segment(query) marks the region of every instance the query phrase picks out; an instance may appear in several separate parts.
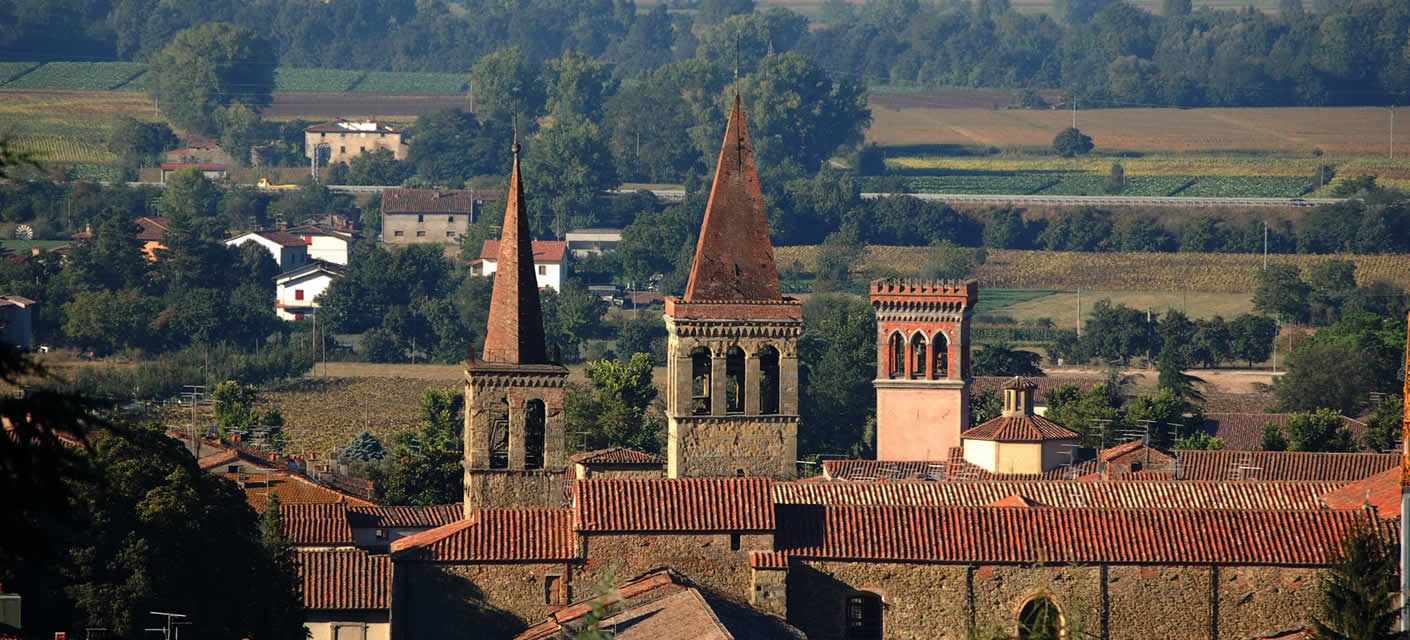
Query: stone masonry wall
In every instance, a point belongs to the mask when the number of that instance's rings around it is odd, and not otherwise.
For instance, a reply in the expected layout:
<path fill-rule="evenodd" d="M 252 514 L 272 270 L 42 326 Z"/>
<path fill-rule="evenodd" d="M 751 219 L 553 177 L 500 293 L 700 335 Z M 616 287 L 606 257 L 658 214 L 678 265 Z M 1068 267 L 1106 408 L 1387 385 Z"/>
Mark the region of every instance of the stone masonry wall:
<path fill-rule="evenodd" d="M 587 560 L 574 572 L 572 584 L 575 594 L 590 594 L 595 583 L 610 575 L 618 581 L 626 580 L 659 567 L 669 567 L 700 585 L 743 602 L 748 602 L 751 588 L 751 571 L 748 564 L 749 551 L 770 551 L 773 547 L 772 534 L 741 534 L 738 552 L 731 549 L 731 535 L 723 533 L 700 533 L 696 534 L 620 535 L 584 535 Z"/>
<path fill-rule="evenodd" d="M 563 563 L 514 563 L 467 565 L 443 565 L 400 562 L 397 566 L 397 590 L 392 621 L 397 638 L 437 638 L 474 637 L 492 639 L 509 639 L 529 625 L 539 622 L 559 606 L 545 604 L 544 577 L 552 572 L 570 579 L 571 569 Z M 569 601 L 580 596 L 570 588 L 568 595 Z"/>

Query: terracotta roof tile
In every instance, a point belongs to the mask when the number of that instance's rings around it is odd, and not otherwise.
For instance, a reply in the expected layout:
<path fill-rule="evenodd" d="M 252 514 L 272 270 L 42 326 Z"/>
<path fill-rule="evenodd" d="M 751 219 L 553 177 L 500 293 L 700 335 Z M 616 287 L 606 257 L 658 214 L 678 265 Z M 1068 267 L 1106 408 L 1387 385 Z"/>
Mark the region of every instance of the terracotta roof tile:
<path fill-rule="evenodd" d="M 1143 449 L 1146 445 L 1140 440 L 1134 440 L 1105 449 L 1099 451 L 1097 457 L 1099 460 L 1106 461 L 1136 451 Z"/>
<path fill-rule="evenodd" d="M 669 479 L 589 479 L 576 481 L 574 505 L 574 528 L 583 531 L 731 531 L 772 530 L 776 524 L 769 480 L 762 478 L 702 478 Z"/>
<path fill-rule="evenodd" d="M 460 503 L 455 504 L 422 506 L 352 506 L 348 508 L 348 516 L 351 526 L 359 528 L 432 528 L 452 524 L 462 519 L 463 509 Z"/>
<path fill-rule="evenodd" d="M 1110 563 L 1157 564 L 1212 564 L 1325 566 L 1344 534 L 1365 521 L 1366 515 L 1358 511 L 1271 511 L 1172 509 L 1158 510 L 956 507 L 871 507 L 791 505 L 779 507 L 781 528 L 776 538 L 777 547 L 791 556 L 832 559 L 1018 564 Z"/>
<path fill-rule="evenodd" d="M 554 263 L 561 262 L 565 256 L 567 243 L 563 241 L 532 241 L 532 247 L 533 259 L 535 263 Z M 499 260 L 500 244 L 498 240 L 485 240 L 479 258 L 483 260 Z"/>
<path fill-rule="evenodd" d="M 1400 469 L 1397 467 L 1343 486 L 1322 496 L 1322 500 L 1332 509 L 1359 509 L 1368 504 L 1375 508 L 1379 517 L 1383 519 L 1392 519 L 1399 518 L 1401 514 L 1401 500 Z"/>
<path fill-rule="evenodd" d="M 295 552 L 295 559 L 302 584 L 302 601 L 306 609 L 327 610 L 387 609 L 390 603 L 391 563 L 387 555 L 371 555 L 363 550 L 299 550 Z"/>
<path fill-rule="evenodd" d="M 1110 508 L 1289 509 L 1314 510 L 1324 508 L 1322 496 L 1345 485 L 1331 482 L 1203 482 L 1164 480 L 1147 482 L 982 481 L 956 482 L 901 481 L 891 482 L 853 482 L 839 481 L 820 483 L 781 482 L 773 484 L 772 493 L 776 504 L 814 504 L 868 506 L 980 506 L 993 504 L 1015 496 L 1046 506 L 1069 508 Z"/>
<path fill-rule="evenodd" d="M 912 479 L 935 480 L 1007 480 L 1011 481 L 1030 480 L 1059 480 L 1074 479 L 1098 472 L 1095 460 L 1084 461 L 1071 467 L 1061 466 L 1039 474 L 999 474 L 988 471 L 963 459 L 962 448 L 953 446 L 946 460 L 932 461 L 824 460 L 822 465 L 825 476 L 834 480 L 877 481 Z"/>
<path fill-rule="evenodd" d="M 403 538 L 392 543 L 391 552 L 399 560 L 443 562 L 491 561 L 564 561 L 578 559 L 577 541 L 571 527 L 572 513 L 567 509 L 521 508 L 479 509 L 473 517 Z"/>
<path fill-rule="evenodd" d="M 221 451 L 211 455 L 204 456 L 198 460 L 198 466 L 204 470 L 208 470 L 237 461 L 241 458 L 235 451 Z"/>
<path fill-rule="evenodd" d="M 310 244 L 302 238 L 296 236 L 286 231 L 275 230 L 253 232 L 254 234 L 271 241 L 281 246 L 293 247 L 304 246 Z"/>
<path fill-rule="evenodd" d="M 776 552 L 750 552 L 749 557 L 750 567 L 761 569 L 788 569 L 788 562 L 786 554 Z"/>
<path fill-rule="evenodd" d="M 372 502 L 316 483 L 297 474 L 272 472 L 267 474 L 220 474 L 233 481 L 241 481 L 249 504 L 258 512 L 262 513 L 268 505 L 270 495 L 277 494 L 282 504 L 344 503 L 352 505 L 375 506 Z"/>
<path fill-rule="evenodd" d="M 960 433 L 962 439 L 992 440 L 1003 442 L 1036 442 L 1059 439 L 1074 439 L 1078 437 L 1077 433 L 1041 416 L 1033 415 L 1021 415 L 1017 416 L 1000 416 Z"/>
<path fill-rule="evenodd" d="M 1290 414 L 1282 413 L 1207 413 L 1202 427 L 1205 432 L 1224 441 L 1224 448 L 1228 450 L 1259 450 L 1262 446 L 1262 430 L 1265 423 L 1271 422 L 1281 426 L 1285 425 Z M 1366 423 L 1352 418 L 1342 417 L 1343 425 L 1359 438 L 1365 433 Z"/>
<path fill-rule="evenodd" d="M 383 214 L 452 213 L 469 215 L 473 214 L 476 200 L 476 192 L 469 190 L 398 189 L 383 189 L 381 210 Z"/>
<path fill-rule="evenodd" d="M 1005 390 L 1036 390 L 1039 386 L 1027 378 L 1020 376 L 1015 376 L 1002 384 L 1001 388 Z"/>
<path fill-rule="evenodd" d="M 1400 454 L 1292 452 L 1215 450 L 1179 450 L 1177 454 L 1181 462 L 1183 478 L 1189 480 L 1237 480 L 1350 482 L 1363 479 L 1392 468 L 1397 468 L 1400 463 Z"/>
<path fill-rule="evenodd" d="M 983 506 L 994 507 L 1021 508 L 1029 508 L 1039 506 L 1039 503 L 1023 496 L 1015 495 L 1011 495 Z"/>
<path fill-rule="evenodd" d="M 337 545 L 354 545 L 354 537 L 348 520 L 347 505 L 342 503 L 328 504 L 280 504 L 283 535 L 294 546 Z"/>
<path fill-rule="evenodd" d="M 666 464 L 666 459 L 662 456 L 623 447 L 610 448 L 576 454 L 571 457 L 572 462 L 583 464 L 633 465 L 659 466 Z"/>

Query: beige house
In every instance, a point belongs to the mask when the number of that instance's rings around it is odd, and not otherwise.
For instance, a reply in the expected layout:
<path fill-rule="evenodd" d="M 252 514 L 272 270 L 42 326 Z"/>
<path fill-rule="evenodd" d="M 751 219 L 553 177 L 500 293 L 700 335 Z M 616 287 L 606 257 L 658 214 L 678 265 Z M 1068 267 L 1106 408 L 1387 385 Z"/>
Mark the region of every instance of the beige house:
<path fill-rule="evenodd" d="M 966 461 L 991 473 L 1006 474 L 1040 474 L 1070 461 L 1070 454 L 1078 444 L 1078 434 L 1033 412 L 1035 383 L 1020 377 L 1016 377 L 1003 385 L 1003 410 L 1001 415 L 960 434 L 963 456 Z"/>
<path fill-rule="evenodd" d="M 383 190 L 381 210 L 383 220 L 382 241 L 391 244 L 444 243 L 455 243 L 474 221 L 482 201 L 473 190 L 397 189 Z"/>
<path fill-rule="evenodd" d="M 391 150 L 397 160 L 406 160 L 409 148 L 404 129 L 373 120 L 361 121 L 338 120 L 305 128 L 306 156 L 312 158 L 315 148 L 326 143 L 329 149 L 327 164 L 346 162 L 363 153 L 383 149 Z"/>

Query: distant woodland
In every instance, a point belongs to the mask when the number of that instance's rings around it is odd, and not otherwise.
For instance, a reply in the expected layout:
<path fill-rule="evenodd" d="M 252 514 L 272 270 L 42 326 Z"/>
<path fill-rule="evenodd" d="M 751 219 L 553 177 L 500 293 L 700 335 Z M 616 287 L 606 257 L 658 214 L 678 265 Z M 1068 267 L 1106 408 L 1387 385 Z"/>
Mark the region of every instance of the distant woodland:
<path fill-rule="evenodd" d="M 1006 0 L 950 1 L 874 0 L 864 5 L 828 0 L 822 6 L 820 25 L 781 7 L 756 10 L 751 0 L 703 0 L 692 4 L 639 6 L 629 0 L 244 0 L 0 0 L 0 60 L 148 60 L 181 30 L 208 22 L 230 22 L 250 29 L 272 43 L 281 66 L 330 67 L 370 70 L 467 72 L 487 54 L 517 46 L 530 61 L 543 62 L 573 51 L 605 62 L 619 80 L 629 81 L 657 68 L 698 58 L 747 74 L 768 53 L 801 52 L 836 78 L 867 85 L 996 87 L 1061 89 L 1085 106 L 1382 105 L 1410 98 L 1410 4 L 1400 0 L 1319 0 L 1306 8 L 1300 0 L 1282 0 L 1279 12 L 1191 10 L 1191 0 L 1165 0 L 1160 15 L 1114 0 L 1058 0 L 1055 16 L 1016 12 Z"/>

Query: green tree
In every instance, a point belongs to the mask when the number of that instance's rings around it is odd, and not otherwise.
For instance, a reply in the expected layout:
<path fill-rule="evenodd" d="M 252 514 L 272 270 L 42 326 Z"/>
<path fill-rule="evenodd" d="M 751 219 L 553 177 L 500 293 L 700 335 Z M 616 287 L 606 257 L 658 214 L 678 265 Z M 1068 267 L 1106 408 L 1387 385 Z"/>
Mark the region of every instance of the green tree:
<path fill-rule="evenodd" d="M 348 161 L 345 184 L 360 185 L 399 185 L 411 175 L 412 168 L 408 163 L 397 160 L 392 150 L 385 148 L 378 148 L 372 151 L 359 154 Z"/>
<path fill-rule="evenodd" d="M 565 423 L 568 433 L 583 433 L 582 450 L 592 450 L 618 446 L 655 453 L 661 451 L 664 438 L 664 421 L 659 413 L 648 411 L 658 394 L 652 380 L 654 363 L 648 353 L 634 353 L 628 361 L 601 360 L 589 362 L 584 370 L 591 386 L 570 384 L 565 403 Z"/>
<path fill-rule="evenodd" d="M 1372 451 L 1387 452 L 1399 451 L 1402 442 L 1403 398 L 1399 394 L 1386 396 L 1366 420 L 1367 427 L 1361 438 L 1361 447 Z"/>
<path fill-rule="evenodd" d="M 1400 613 L 1395 594 L 1398 589 L 1396 562 L 1397 547 L 1373 523 L 1364 522 L 1345 535 L 1338 550 L 1333 555 L 1333 564 L 1321 574 L 1319 581 L 1320 594 L 1311 625 L 1317 637 L 1332 640 L 1386 640 L 1403 638 L 1407 635 L 1394 629 Z"/>
<path fill-rule="evenodd" d="M 381 327 L 376 327 L 363 333 L 360 350 L 365 360 L 369 362 L 379 363 L 400 362 L 405 359 L 405 353 L 391 332 Z"/>
<path fill-rule="evenodd" d="M 385 482 L 384 498 L 391 504 L 431 505 L 452 503 L 462 499 L 463 457 L 463 426 L 464 396 L 453 388 L 428 389 L 422 397 L 418 430 L 399 432 L 394 452 L 395 463 Z"/>
<path fill-rule="evenodd" d="M 217 424 L 222 434 L 246 431 L 258 425 L 260 416 L 254 405 L 257 399 L 257 392 L 253 386 L 242 385 L 232 380 L 227 380 L 216 385 L 213 394 L 215 413 Z"/>
<path fill-rule="evenodd" d="M 1235 318 L 1229 325 L 1229 355 L 1234 358 L 1245 360 L 1250 368 L 1259 363 L 1266 361 L 1272 353 L 1273 343 L 1277 336 L 1278 327 L 1274 320 L 1266 316 L 1245 313 Z"/>
<path fill-rule="evenodd" d="M 233 104 L 242 104 L 257 112 L 271 103 L 276 59 L 272 46 L 252 31 L 226 23 L 212 22 L 179 32 L 166 47 L 151 57 L 148 83 L 149 91 L 167 118 L 179 127 L 209 134 L 216 130 L 219 110 Z"/>
<path fill-rule="evenodd" d="M 485 122 L 510 123 L 517 116 L 520 129 L 526 133 L 532 130 L 534 119 L 544 113 L 547 100 L 547 92 L 540 68 L 516 46 L 500 50 L 483 57 L 472 69 L 470 95 L 475 107 L 474 111 Z"/>
<path fill-rule="evenodd" d="M 386 452 L 381 442 L 367 429 L 352 438 L 342 452 L 341 459 L 349 461 L 378 461 L 386 458 Z"/>
<path fill-rule="evenodd" d="M 1302 279 L 1300 267 L 1289 264 L 1272 264 L 1259 272 L 1253 301 L 1255 309 L 1267 314 L 1280 316 L 1290 322 L 1300 322 L 1306 320 L 1309 313 L 1309 304 L 1310 286 Z"/>
<path fill-rule="evenodd" d="M 413 173 L 437 186 L 458 188 L 472 177 L 482 175 L 505 175 L 510 165 L 512 126 L 507 121 L 483 123 L 473 114 L 456 108 L 419 116 L 410 129 L 411 136 L 406 163 L 413 168 Z"/>
<path fill-rule="evenodd" d="M 928 255 L 928 261 L 923 273 L 925 278 L 932 279 L 963 280 L 969 278 L 977 267 L 983 263 L 987 255 L 983 249 L 973 249 L 961 247 L 948 240 L 936 240 L 931 243 Z"/>
<path fill-rule="evenodd" d="M 1080 434 L 1082 446 L 1103 448 L 1114 443 L 1113 438 L 1125 423 L 1120 410 L 1120 396 L 1109 384 L 1099 384 L 1084 392 L 1074 384 L 1066 383 L 1046 393 L 1044 399 L 1048 405 L 1047 418 Z"/>
<path fill-rule="evenodd" d="M 195 168 L 178 169 L 168 176 L 157 207 L 163 215 L 176 219 L 186 219 L 216 216 L 222 196 L 213 183 Z"/>
<path fill-rule="evenodd" d="M 1205 382 L 1200 378 L 1185 372 L 1186 364 L 1181 350 L 1172 341 L 1167 341 L 1158 356 L 1158 389 L 1168 390 L 1181 399 L 1196 402 L 1203 402 L 1204 396 L 1195 385 Z"/>
<path fill-rule="evenodd" d="M 693 256 L 695 242 L 690 222 L 678 206 L 661 211 L 648 211 L 640 213 L 633 222 L 624 228 L 618 250 L 625 276 L 633 283 L 647 283 L 655 274 L 668 274 L 677 269 L 676 255 L 687 249 Z"/>
<path fill-rule="evenodd" d="M 1221 438 L 1211 436 L 1207 433 L 1203 431 L 1195 431 L 1176 440 L 1174 448 L 1178 450 L 1220 450 L 1224 449 L 1225 443 Z"/>
<path fill-rule="evenodd" d="M 122 158 L 125 165 L 135 167 L 154 166 L 162 153 L 177 147 L 179 140 L 169 126 L 163 122 L 149 123 L 143 122 L 129 116 L 119 116 L 110 132 L 106 147 L 112 153 Z"/>
<path fill-rule="evenodd" d="M 1300 451 L 1350 452 L 1356 448 L 1354 435 L 1345 427 L 1340 413 L 1332 409 L 1318 409 L 1312 412 L 1299 412 L 1289 415 L 1283 430 L 1287 433 L 1288 450 Z"/>
<path fill-rule="evenodd" d="M 106 354 L 127 348 L 154 348 L 160 344 L 150 336 L 149 322 L 162 308 L 161 300 L 134 290 L 111 291 L 99 290 L 95 291 L 79 291 L 73 300 L 63 304 L 64 331 L 68 336 L 86 348 L 100 354 Z"/>
<path fill-rule="evenodd" d="M 754 12 L 754 0 L 702 0 L 696 15 L 697 21 L 703 25 L 713 25 L 722 22 L 730 16 Z"/>
<path fill-rule="evenodd" d="M 1125 405 L 1125 421 L 1137 429 L 1144 429 L 1150 434 L 1151 442 L 1157 447 L 1167 447 L 1187 431 L 1185 415 L 1189 413 L 1194 414 L 1196 423 L 1203 422 L 1200 418 L 1202 411 L 1168 388 L 1161 388 L 1153 395 L 1142 395 Z"/>
<path fill-rule="evenodd" d="M 1061 157 L 1070 158 L 1079 155 L 1084 155 L 1092 150 L 1094 146 L 1091 137 L 1083 134 L 1077 128 L 1068 128 L 1059 133 L 1053 140 L 1052 147 Z"/>
<path fill-rule="evenodd" d="M 999 416 L 1002 411 L 1002 402 L 996 389 L 991 385 L 986 385 L 972 396 L 970 404 L 970 427 L 976 426 Z"/>
<path fill-rule="evenodd" d="M 1038 365 L 1042 356 L 1033 352 L 1014 348 L 1011 344 L 1000 342 L 984 346 L 973 355 L 972 370 L 974 376 L 1017 376 L 1038 377 L 1046 375 Z"/>
<path fill-rule="evenodd" d="M 1124 191 L 1126 184 L 1126 180 L 1123 167 L 1120 162 L 1114 162 L 1111 166 L 1110 170 L 1103 188 L 1106 193 L 1111 194 L 1118 194 Z"/>
<path fill-rule="evenodd" d="M 604 335 L 606 328 L 603 318 L 608 304 L 576 280 L 569 279 L 563 282 L 562 291 L 556 292 L 548 288 L 541 290 L 541 300 L 546 336 L 551 352 L 556 348 L 567 362 L 577 361 L 582 341 Z"/>
<path fill-rule="evenodd" d="M 1260 449 L 1267 451 L 1284 451 L 1288 450 L 1289 442 L 1285 433 L 1282 427 L 1276 423 L 1269 421 L 1262 426 L 1260 436 Z"/>
<path fill-rule="evenodd" d="M 871 112 L 866 106 L 866 94 L 862 85 L 845 79 L 835 82 L 809 57 L 796 53 L 785 53 L 764 57 L 757 72 L 741 79 L 739 91 L 744 98 L 751 138 L 760 164 L 775 165 L 789 158 L 810 172 L 818 168 L 842 146 L 860 143 L 864 129 L 871 123 Z M 713 161 L 718 151 L 719 139 L 718 134 L 701 150 Z"/>
<path fill-rule="evenodd" d="M 804 310 L 805 328 L 798 342 L 800 373 L 800 413 L 804 426 L 799 429 L 800 454 L 839 454 L 859 456 L 874 449 L 875 394 L 872 384 L 876 369 L 876 333 L 875 314 L 866 302 L 839 295 L 815 295 L 806 302 Z"/>
<path fill-rule="evenodd" d="M 548 111 L 555 119 L 574 118 L 595 122 L 602 121 L 604 102 L 616 91 L 617 81 L 613 79 L 610 71 L 602 62 L 581 53 L 570 51 L 547 63 L 547 74 L 550 85 L 548 103 Z"/>
<path fill-rule="evenodd" d="M 606 207 L 601 194 L 620 185 L 614 162 L 605 136 L 599 126 L 586 120 L 560 120 L 536 137 L 525 160 L 525 181 L 527 189 L 534 199 L 535 206 L 531 208 L 537 233 L 541 235 L 550 233 L 559 238 L 572 229 L 594 226 L 600 220 Z"/>

